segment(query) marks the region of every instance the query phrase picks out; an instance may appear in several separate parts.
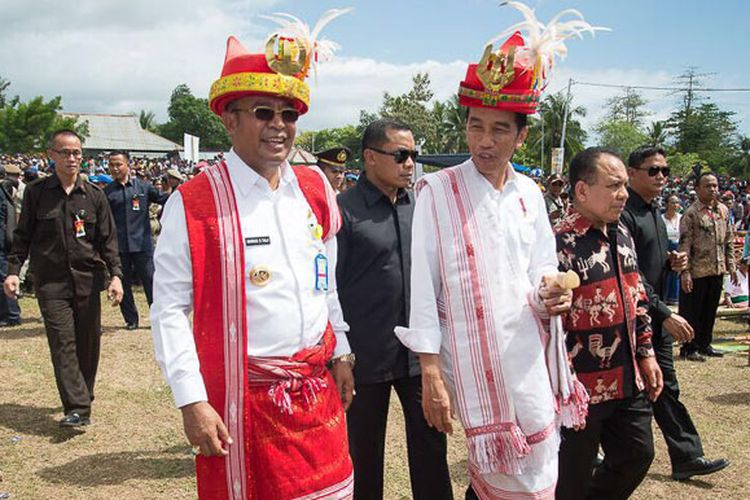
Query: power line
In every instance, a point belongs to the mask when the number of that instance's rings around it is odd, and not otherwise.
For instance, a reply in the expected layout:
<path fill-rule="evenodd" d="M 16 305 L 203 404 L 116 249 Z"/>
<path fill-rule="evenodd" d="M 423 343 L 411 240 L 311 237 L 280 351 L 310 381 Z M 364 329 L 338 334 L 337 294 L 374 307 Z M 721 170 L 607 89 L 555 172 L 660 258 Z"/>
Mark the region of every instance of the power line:
<path fill-rule="evenodd" d="M 673 91 L 677 91 L 681 92 L 688 91 L 689 87 L 672 87 L 650 86 L 629 85 L 600 83 L 592 82 L 585 82 L 573 80 L 573 85 L 580 85 L 611 88 L 652 90 Z M 693 92 L 750 92 L 750 88 L 694 88 Z"/>

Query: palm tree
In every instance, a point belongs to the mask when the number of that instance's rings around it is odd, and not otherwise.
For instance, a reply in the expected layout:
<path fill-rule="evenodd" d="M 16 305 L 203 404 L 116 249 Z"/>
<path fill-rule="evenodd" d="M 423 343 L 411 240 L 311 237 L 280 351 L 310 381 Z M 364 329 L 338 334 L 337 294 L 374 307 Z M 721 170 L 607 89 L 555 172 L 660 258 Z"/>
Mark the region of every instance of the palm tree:
<path fill-rule="evenodd" d="M 651 145 L 660 145 L 664 144 L 667 138 L 667 130 L 664 121 L 655 121 L 647 128 L 647 134 L 649 141 Z"/>
<path fill-rule="evenodd" d="M 741 136 L 738 142 L 739 150 L 739 154 L 736 161 L 736 171 L 745 177 L 750 177 L 750 136 Z"/>
<path fill-rule="evenodd" d="M 141 110 L 139 115 L 139 119 L 140 125 L 142 129 L 147 130 L 153 131 L 156 125 L 155 120 L 155 113 L 152 111 Z"/>
<path fill-rule="evenodd" d="M 459 103 L 457 94 L 455 94 L 447 101 L 446 101 L 442 110 L 442 118 L 439 126 L 442 138 L 444 153 L 460 153 L 468 151 L 468 147 L 466 141 L 466 112 Z"/>
<path fill-rule="evenodd" d="M 544 145 L 544 154 L 545 162 L 549 164 L 552 149 L 560 146 L 564 118 L 567 104 L 568 116 L 564 146 L 564 162 L 568 162 L 577 153 L 583 150 L 587 134 L 577 118 L 585 116 L 587 111 L 583 106 L 573 106 L 572 95 L 569 99 L 561 92 L 547 96 L 540 104 L 538 109 L 540 118 L 532 118 L 529 124 L 529 136 L 527 140 L 531 154 L 535 158 L 541 158 L 542 141 Z M 542 168 L 547 168 L 543 164 Z"/>

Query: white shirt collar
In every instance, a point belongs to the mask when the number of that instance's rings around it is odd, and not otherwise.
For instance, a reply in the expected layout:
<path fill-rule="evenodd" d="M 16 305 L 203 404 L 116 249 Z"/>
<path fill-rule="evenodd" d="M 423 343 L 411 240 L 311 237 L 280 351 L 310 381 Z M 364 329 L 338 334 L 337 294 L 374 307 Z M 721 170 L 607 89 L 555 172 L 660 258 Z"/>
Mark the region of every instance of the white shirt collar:
<path fill-rule="evenodd" d="M 468 175 L 472 180 L 472 184 L 483 190 L 500 193 L 511 187 L 516 185 L 518 175 L 510 162 L 507 165 L 507 178 L 502 190 L 497 190 L 489 181 L 486 177 L 479 172 L 471 158 L 465 164 Z"/>
<path fill-rule="evenodd" d="M 258 188 L 265 191 L 272 192 L 271 188 L 266 179 L 259 175 L 253 168 L 248 165 L 231 149 L 225 156 L 225 161 L 227 165 L 230 177 L 233 181 L 234 187 L 239 190 L 241 196 L 247 196 L 256 184 Z M 281 175 L 278 190 L 290 183 L 296 182 L 296 176 L 286 159 L 280 166 L 281 170 Z"/>

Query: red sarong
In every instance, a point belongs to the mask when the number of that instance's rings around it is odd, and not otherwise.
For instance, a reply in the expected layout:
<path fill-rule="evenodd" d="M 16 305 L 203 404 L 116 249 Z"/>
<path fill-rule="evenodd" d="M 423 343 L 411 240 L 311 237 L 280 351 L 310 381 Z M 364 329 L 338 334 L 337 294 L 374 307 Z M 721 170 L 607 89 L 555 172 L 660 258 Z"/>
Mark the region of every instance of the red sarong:
<path fill-rule="evenodd" d="M 283 411 L 271 392 L 273 386 L 286 378 L 258 383 L 249 381 L 248 368 L 255 369 L 259 363 L 248 363 L 244 262 L 244 247 L 236 204 L 226 165 L 211 166 L 180 188 L 184 203 L 193 270 L 194 336 L 202 374 L 210 403 L 223 419 L 234 441 L 227 457 L 197 457 L 196 464 L 199 499 L 242 499 L 349 498 L 353 490 L 352 464 L 349 457 L 343 408 L 332 378 L 324 366 L 334 350 L 335 340 L 329 327 L 321 344 L 304 350 L 289 359 L 299 376 L 288 383 L 291 413 Z M 324 230 L 324 236 L 337 230 L 336 217 L 326 195 L 323 178 L 316 172 L 303 168 L 295 170 L 302 191 Z"/>

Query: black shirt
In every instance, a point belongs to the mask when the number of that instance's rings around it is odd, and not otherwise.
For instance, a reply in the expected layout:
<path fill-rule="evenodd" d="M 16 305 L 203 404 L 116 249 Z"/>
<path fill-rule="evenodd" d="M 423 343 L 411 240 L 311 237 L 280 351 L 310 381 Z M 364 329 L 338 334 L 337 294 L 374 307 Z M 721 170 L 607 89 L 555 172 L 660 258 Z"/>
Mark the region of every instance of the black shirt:
<path fill-rule="evenodd" d="M 345 319 L 350 327 L 348 341 L 357 358 L 354 372 L 356 383 L 378 383 L 420 374 L 417 357 L 403 345 L 394 334 L 395 326 L 408 324 L 411 230 L 414 207 L 413 195 L 405 190 L 398 190 L 395 205 L 363 174 L 356 185 L 337 197 L 344 223 L 338 235 L 337 288 Z"/>
<path fill-rule="evenodd" d="M 151 233 L 149 203 L 165 204 L 169 194 L 159 192 L 152 184 L 132 176 L 124 185 L 117 181 L 110 183 L 104 190 L 110 205 L 114 218 L 117 232 L 119 251 L 122 253 L 151 252 L 153 247 Z"/>
<path fill-rule="evenodd" d="M 101 189 L 78 178 L 71 192 L 67 194 L 61 185 L 57 176 L 53 175 L 26 186 L 20 218 L 15 232 L 9 259 L 9 275 L 18 275 L 23 263 L 29 255 L 34 269 L 34 281 L 37 297 L 42 298 L 70 298 L 74 296 L 84 296 L 104 290 L 106 271 L 112 276 L 122 276 L 113 218 L 106 197 Z"/>
<path fill-rule="evenodd" d="M 668 240 L 666 226 L 656 205 L 646 203 L 644 199 L 632 189 L 628 188 L 629 196 L 625 209 L 621 216 L 621 221 L 628 229 L 635 243 L 639 269 L 644 278 L 644 282 L 649 298 L 649 314 L 653 319 L 653 323 L 660 326 L 663 321 L 673 313 L 662 300 L 665 289 L 666 277 L 669 270 L 668 257 Z"/>

